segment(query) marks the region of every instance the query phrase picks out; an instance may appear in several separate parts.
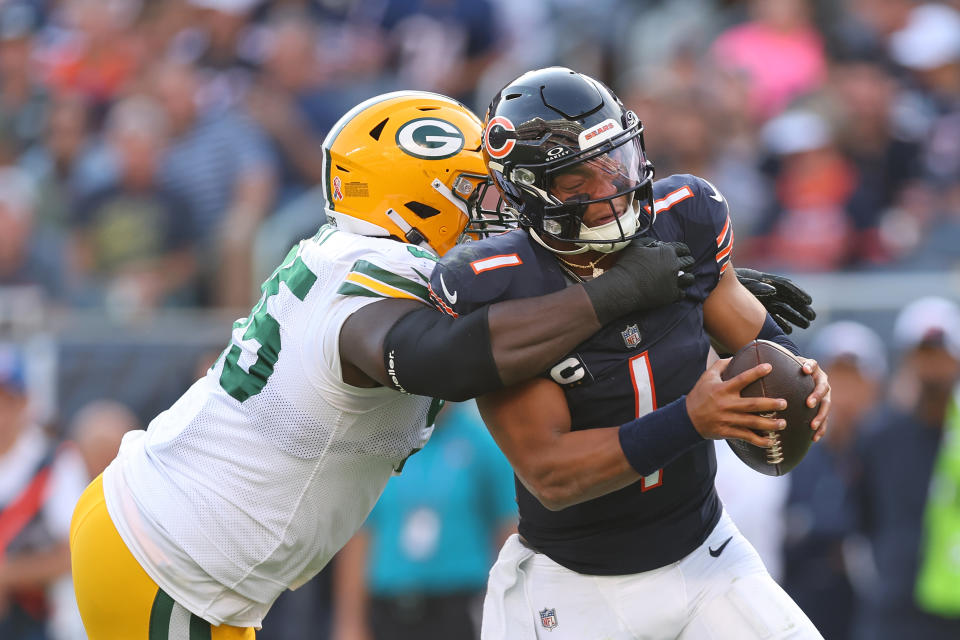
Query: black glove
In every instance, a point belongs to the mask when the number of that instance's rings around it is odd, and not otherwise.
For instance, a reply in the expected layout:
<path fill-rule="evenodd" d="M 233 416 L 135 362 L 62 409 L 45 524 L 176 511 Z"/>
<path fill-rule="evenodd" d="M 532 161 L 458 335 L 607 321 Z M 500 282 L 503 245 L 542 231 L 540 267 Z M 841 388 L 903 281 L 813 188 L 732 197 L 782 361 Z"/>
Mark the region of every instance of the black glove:
<path fill-rule="evenodd" d="M 744 268 L 736 268 L 735 270 L 739 281 L 761 302 L 786 335 L 792 332 L 791 324 L 806 329 L 817 315 L 811 307 L 812 297 L 785 277 Z"/>
<path fill-rule="evenodd" d="M 694 262 L 687 245 L 678 242 L 664 243 L 650 239 L 642 238 L 633 240 L 629 245 L 620 251 L 616 264 L 601 275 L 583 285 L 589 296 L 599 321 L 604 324 L 635 310 L 650 309 L 674 302 L 682 298 L 684 289 L 694 282 L 694 274 L 685 272 Z"/>

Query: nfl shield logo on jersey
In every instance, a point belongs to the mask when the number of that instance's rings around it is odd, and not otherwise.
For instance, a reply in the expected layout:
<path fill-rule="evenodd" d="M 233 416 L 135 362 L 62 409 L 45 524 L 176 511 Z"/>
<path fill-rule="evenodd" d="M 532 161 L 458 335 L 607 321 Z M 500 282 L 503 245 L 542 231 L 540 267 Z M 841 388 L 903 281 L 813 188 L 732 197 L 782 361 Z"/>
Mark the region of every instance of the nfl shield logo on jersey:
<path fill-rule="evenodd" d="M 637 324 L 626 326 L 626 329 L 620 333 L 621 335 L 627 348 L 635 348 L 641 343 L 641 335 Z"/>
<path fill-rule="evenodd" d="M 548 630 L 552 630 L 558 626 L 556 612 L 554 608 L 545 608 L 539 612 L 542 626 Z"/>

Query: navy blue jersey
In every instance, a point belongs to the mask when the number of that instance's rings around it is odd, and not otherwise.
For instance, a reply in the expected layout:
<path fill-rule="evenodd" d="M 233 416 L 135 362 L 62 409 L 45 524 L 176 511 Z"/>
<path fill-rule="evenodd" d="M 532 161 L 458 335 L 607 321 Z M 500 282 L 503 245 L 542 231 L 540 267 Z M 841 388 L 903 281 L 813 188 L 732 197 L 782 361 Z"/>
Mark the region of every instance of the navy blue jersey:
<path fill-rule="evenodd" d="M 686 242 L 696 260 L 693 270 L 696 279 L 685 300 L 650 311 L 631 314 L 608 324 L 543 374 L 562 386 L 569 406 L 573 430 L 618 426 L 687 394 L 705 369 L 710 342 L 704 330 L 702 304 L 728 266 L 733 239 L 726 203 L 708 182 L 691 175 L 674 175 L 653 184 L 658 215 L 650 234 L 660 240 Z M 721 508 L 713 485 L 716 463 L 712 441 L 705 441 L 657 472 L 619 491 L 557 511 L 547 510 L 518 480 L 516 484 L 520 515 L 519 532 L 530 545 L 562 565 L 584 574 L 615 575 L 651 570 L 678 560 L 700 545 L 717 522 Z M 552 253 L 535 242 L 525 231 L 518 230 L 456 247 L 441 260 L 431 277 L 431 296 L 438 307 L 456 316 L 495 301 L 544 295 L 561 289 L 571 283 Z"/>

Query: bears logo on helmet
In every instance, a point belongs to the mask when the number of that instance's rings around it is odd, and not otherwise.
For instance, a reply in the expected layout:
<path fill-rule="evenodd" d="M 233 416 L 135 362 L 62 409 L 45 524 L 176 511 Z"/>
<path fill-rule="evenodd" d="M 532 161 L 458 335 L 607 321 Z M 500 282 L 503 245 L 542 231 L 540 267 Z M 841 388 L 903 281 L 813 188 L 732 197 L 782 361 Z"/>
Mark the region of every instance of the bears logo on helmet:
<path fill-rule="evenodd" d="M 553 67 L 527 72 L 506 85 L 492 101 L 487 111 L 483 150 L 490 175 L 508 207 L 516 212 L 519 221 L 543 246 L 560 253 L 579 253 L 590 250 L 604 252 L 616 251 L 648 231 L 655 214 L 653 206 L 653 165 L 646 159 L 642 124 L 605 85 L 567 68 Z M 583 219 L 590 210 L 593 218 L 609 221 L 589 227 Z"/>
<path fill-rule="evenodd" d="M 512 122 L 506 117 L 500 116 L 494 118 L 489 121 L 485 129 L 484 138 L 484 148 L 489 156 L 496 159 L 501 159 L 509 155 L 516 143 L 516 129 Z"/>

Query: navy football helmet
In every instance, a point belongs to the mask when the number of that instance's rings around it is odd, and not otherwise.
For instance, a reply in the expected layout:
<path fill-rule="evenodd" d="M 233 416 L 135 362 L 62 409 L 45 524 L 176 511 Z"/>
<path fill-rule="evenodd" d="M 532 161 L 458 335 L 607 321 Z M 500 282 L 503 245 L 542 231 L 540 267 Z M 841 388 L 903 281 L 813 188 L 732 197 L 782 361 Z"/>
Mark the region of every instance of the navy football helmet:
<path fill-rule="evenodd" d="M 566 68 L 552 67 L 525 73 L 504 87 L 489 105 L 484 126 L 483 153 L 490 175 L 507 206 L 515 211 L 520 225 L 528 230 L 543 245 L 543 237 L 574 244 L 570 252 L 547 246 L 557 253 L 579 253 L 589 250 L 611 252 L 623 248 L 629 241 L 646 233 L 653 221 L 653 164 L 646 159 L 642 124 L 634 113 L 626 109 L 616 95 L 602 83 Z M 584 223 L 589 211 L 591 225 Z"/>

